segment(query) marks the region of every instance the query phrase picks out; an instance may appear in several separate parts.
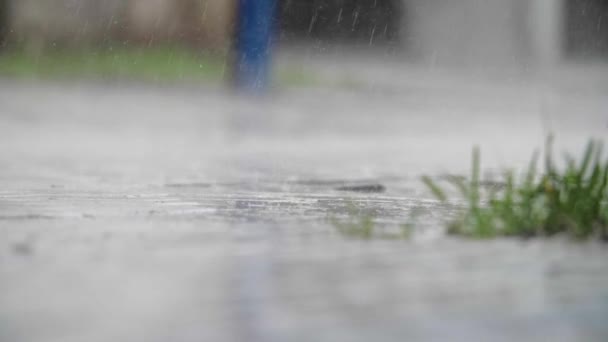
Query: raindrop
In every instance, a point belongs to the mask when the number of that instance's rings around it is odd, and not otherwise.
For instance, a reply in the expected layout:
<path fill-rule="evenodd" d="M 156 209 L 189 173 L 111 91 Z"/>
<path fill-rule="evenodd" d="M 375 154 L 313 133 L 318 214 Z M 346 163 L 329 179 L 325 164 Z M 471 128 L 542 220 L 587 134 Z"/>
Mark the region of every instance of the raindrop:
<path fill-rule="evenodd" d="M 312 31 L 315 23 L 317 19 L 318 13 L 316 10 L 313 16 L 309 25 L 308 31 L 309 35 Z"/>
<path fill-rule="evenodd" d="M 369 42 L 370 47 L 373 43 L 375 33 L 376 29 L 376 28 L 375 24 L 374 27 L 372 29 L 371 36 Z"/>

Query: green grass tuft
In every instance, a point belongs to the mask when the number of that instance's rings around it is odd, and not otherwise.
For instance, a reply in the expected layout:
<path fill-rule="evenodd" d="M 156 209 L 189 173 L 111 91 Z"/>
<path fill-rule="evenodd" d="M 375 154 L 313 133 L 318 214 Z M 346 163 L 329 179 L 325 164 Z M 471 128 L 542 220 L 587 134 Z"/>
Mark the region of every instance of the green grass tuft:
<path fill-rule="evenodd" d="M 545 171 L 540 175 L 537 170 L 538 153 L 534 153 L 525 174 L 519 177 L 512 171 L 505 172 L 503 176 L 504 186 L 501 190 L 484 191 L 480 185 L 480 155 L 478 147 L 474 149 L 471 175 L 469 180 L 450 176 L 447 181 L 458 190 L 467 203 L 466 207 L 458 218 L 449 224 L 448 233 L 478 238 L 491 238 L 499 236 L 546 237 L 563 234 L 576 239 L 598 238 L 604 241 L 608 241 L 608 159 L 603 158 L 603 146 L 600 141 L 590 140 L 585 149 L 582 160 L 578 163 L 572 157 L 566 157 L 566 165 L 563 169 L 556 167 L 552 153 L 553 137 L 548 137 L 545 150 Z M 445 190 L 428 176 L 423 176 L 422 181 L 440 202 L 448 202 Z"/>
<path fill-rule="evenodd" d="M 412 217 L 412 222 L 407 223 L 399 226 L 398 232 L 393 230 L 388 231 L 376 223 L 374 215 L 359 208 L 355 203 L 347 202 L 346 213 L 346 218 L 339 219 L 334 216 L 329 217 L 329 221 L 336 230 L 341 235 L 348 238 L 364 240 L 377 239 L 392 240 L 405 239 L 409 239 L 413 229 L 415 217 Z"/>

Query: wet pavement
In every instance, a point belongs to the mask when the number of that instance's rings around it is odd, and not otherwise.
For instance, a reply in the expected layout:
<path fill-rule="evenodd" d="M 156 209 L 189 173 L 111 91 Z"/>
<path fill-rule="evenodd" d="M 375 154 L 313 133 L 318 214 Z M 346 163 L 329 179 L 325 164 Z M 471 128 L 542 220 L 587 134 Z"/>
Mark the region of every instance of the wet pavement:
<path fill-rule="evenodd" d="M 444 237 L 441 226 L 454 209 L 440 207 L 418 182 L 420 175 L 466 174 L 472 145 L 480 144 L 485 173 L 491 175 L 505 167 L 523 167 L 549 131 L 556 133 L 558 148 L 578 153 L 589 136 L 604 137 L 608 131 L 608 68 L 571 68 L 550 76 L 481 76 L 475 72 L 455 74 L 388 63 L 380 65 L 314 63 L 304 66 L 319 73 L 316 86 L 279 89 L 263 99 L 234 95 L 212 86 L 93 82 L 80 83 L 0 80 L 0 341 L 291 341 L 448 340 L 605 341 L 608 337 L 608 250 L 603 244 L 520 240 L 470 241 Z M 353 240 L 340 235 L 330 220 L 349 218 L 353 207 L 373 216 L 380 227 L 390 232 L 410 220 L 412 211 L 422 212 L 418 228 L 409 239 Z"/>

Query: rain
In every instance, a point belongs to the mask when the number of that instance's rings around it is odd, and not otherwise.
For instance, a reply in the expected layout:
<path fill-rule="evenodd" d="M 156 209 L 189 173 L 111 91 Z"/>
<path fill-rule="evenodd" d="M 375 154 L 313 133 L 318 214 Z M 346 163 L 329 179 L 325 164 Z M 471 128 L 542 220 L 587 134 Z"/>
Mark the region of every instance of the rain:
<path fill-rule="evenodd" d="M 597 0 L 0 0 L 0 342 L 63 341 L 473 341 L 607 341 L 608 337 L 608 161 L 603 145 L 608 132 L 608 2 Z"/>

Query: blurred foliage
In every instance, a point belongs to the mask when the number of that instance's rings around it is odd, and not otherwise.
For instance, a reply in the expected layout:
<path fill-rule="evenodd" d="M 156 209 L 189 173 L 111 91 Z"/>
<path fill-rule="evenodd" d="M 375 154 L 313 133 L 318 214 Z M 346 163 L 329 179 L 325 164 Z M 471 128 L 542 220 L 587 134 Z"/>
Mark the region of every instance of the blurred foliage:
<path fill-rule="evenodd" d="M 153 47 L 142 48 L 142 47 L 119 46 L 100 49 L 74 48 L 49 49 L 39 54 L 34 54 L 23 48 L 12 47 L 0 55 L 0 77 L 7 77 L 33 79 L 78 79 L 131 80 L 161 82 L 220 82 L 230 78 L 230 65 L 225 54 L 199 53 L 190 48 L 177 46 Z M 340 82 L 333 82 L 322 79 L 312 72 L 289 66 L 282 66 L 277 68 L 276 80 L 279 86 L 292 86 L 305 87 L 321 85 L 341 86 Z"/>
<path fill-rule="evenodd" d="M 602 144 L 598 141 L 590 140 L 585 150 L 581 161 L 577 162 L 570 156 L 566 156 L 566 166 L 561 169 L 556 167 L 551 151 L 552 141 L 551 136 L 547 141 L 545 160 L 545 170 L 543 174 L 537 174 L 538 153 L 534 154 L 526 173 L 519 179 L 513 171 L 505 172 L 503 177 L 504 185 L 503 189 L 484 192 L 480 180 L 480 155 L 478 147 L 474 149 L 471 175 L 469 179 L 455 177 L 449 178 L 448 182 L 458 190 L 467 204 L 461 215 L 449 225 L 448 233 L 479 238 L 489 238 L 500 236 L 543 237 L 564 234 L 576 239 L 596 238 L 608 242 L 608 160 L 602 157 Z M 446 190 L 426 175 L 422 180 L 439 201 L 448 202 Z"/>
<path fill-rule="evenodd" d="M 13 48 L 0 55 L 0 75 L 21 78 L 88 78 L 111 79 L 128 79 L 152 81 L 217 81 L 222 79 L 226 71 L 225 57 L 217 55 L 201 54 L 185 48 L 171 47 L 138 48 L 137 47 L 109 47 L 102 49 L 58 49 L 46 51 L 40 55 L 28 54 L 23 49 Z"/>

